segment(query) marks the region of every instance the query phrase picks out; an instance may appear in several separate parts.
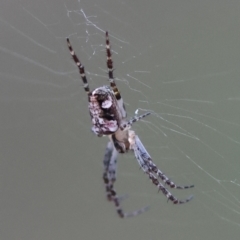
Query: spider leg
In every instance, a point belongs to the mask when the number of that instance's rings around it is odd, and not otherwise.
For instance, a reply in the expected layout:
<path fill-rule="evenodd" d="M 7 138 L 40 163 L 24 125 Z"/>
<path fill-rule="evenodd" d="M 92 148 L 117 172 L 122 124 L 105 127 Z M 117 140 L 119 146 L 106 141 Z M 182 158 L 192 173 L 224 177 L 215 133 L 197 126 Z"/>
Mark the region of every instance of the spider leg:
<path fill-rule="evenodd" d="M 112 142 L 108 142 L 108 143 L 106 148 L 104 157 L 103 162 L 104 167 L 103 178 L 107 195 L 107 199 L 110 201 L 112 201 L 111 189 L 113 188 L 113 185 L 116 180 L 117 159 L 118 152 L 114 151 L 114 148 Z"/>
<path fill-rule="evenodd" d="M 151 114 L 151 112 L 146 112 L 148 113 L 145 113 L 139 116 L 136 116 L 131 119 L 127 122 L 120 126 L 120 129 L 123 130 L 127 128 L 130 128 L 132 125 L 134 123 Z"/>
<path fill-rule="evenodd" d="M 116 192 L 114 189 L 114 183 L 116 179 L 117 157 L 118 153 L 116 149 L 114 147 L 112 142 L 110 141 L 107 145 L 105 153 L 103 162 L 104 166 L 103 180 L 104 180 L 107 196 L 107 200 L 114 202 L 116 210 L 120 218 L 133 217 L 138 215 L 144 212 L 149 208 L 145 207 L 135 211 L 127 213 L 125 213 L 121 207 L 120 202 L 126 197 L 118 197 Z"/>
<path fill-rule="evenodd" d="M 81 76 L 82 80 L 84 84 L 84 88 L 88 95 L 90 95 L 90 91 L 89 86 L 85 73 L 84 67 L 81 63 L 74 51 L 71 45 L 69 38 L 66 38 L 67 42 L 70 53 L 72 57 L 79 69 L 79 72 Z"/>
<path fill-rule="evenodd" d="M 120 92 L 119 91 L 114 80 L 113 73 L 113 64 L 111 50 L 109 38 L 107 30 L 106 32 L 106 45 L 107 61 L 108 73 L 110 85 L 115 95 L 117 100 L 120 100 L 121 98 Z"/>
<path fill-rule="evenodd" d="M 131 145 L 131 149 L 133 149 L 136 158 L 139 164 L 142 169 L 149 177 L 153 184 L 155 184 L 162 193 L 171 201 L 175 204 L 182 204 L 188 202 L 192 199 L 192 196 L 191 196 L 184 200 L 179 200 L 175 197 L 164 186 L 157 178 L 154 174 L 155 174 L 161 179 L 168 185 L 171 187 L 181 189 L 189 188 L 193 187 L 193 185 L 189 186 L 178 186 L 167 178 L 156 166 L 152 161 L 151 157 L 141 142 L 139 138 L 133 131 L 129 131 L 129 141 Z"/>
<path fill-rule="evenodd" d="M 118 89 L 114 80 L 113 71 L 113 64 L 111 51 L 110 42 L 108 34 L 108 32 L 106 32 L 106 44 L 107 62 L 108 74 L 110 85 L 114 93 L 118 103 L 122 116 L 122 118 L 126 118 L 127 114 L 125 108 L 121 95 Z"/>
<path fill-rule="evenodd" d="M 172 188 L 181 189 L 185 189 L 192 188 L 195 186 L 193 185 L 181 186 L 177 185 L 173 182 L 159 169 L 157 167 L 154 162 L 153 162 L 151 157 L 143 145 L 138 136 L 137 135 L 135 139 L 136 143 L 136 144 L 140 150 L 141 154 L 141 156 L 145 161 L 153 172 L 166 184 L 170 186 Z"/>

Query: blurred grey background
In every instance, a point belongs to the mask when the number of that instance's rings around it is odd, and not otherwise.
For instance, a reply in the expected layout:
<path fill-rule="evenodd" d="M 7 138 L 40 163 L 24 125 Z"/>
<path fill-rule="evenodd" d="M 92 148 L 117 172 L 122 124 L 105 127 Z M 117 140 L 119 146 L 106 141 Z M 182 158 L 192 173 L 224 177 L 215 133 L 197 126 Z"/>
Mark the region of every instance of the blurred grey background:
<path fill-rule="evenodd" d="M 161 1 L 59 0 L 38 1 L 22 0 L 2 0 L 0 4 L 0 102 L 1 120 L 0 165 L 0 238 L 6 240 L 118 239 L 172 239 L 184 240 L 195 239 L 239 239 L 240 227 L 240 114 L 239 110 L 240 98 L 240 30 L 240 2 L 219 0 L 201 1 Z M 69 54 L 65 38 L 69 37 L 75 50 L 85 67 L 91 88 L 107 84 L 105 44 L 104 30 L 109 31 L 114 63 L 116 81 L 125 101 L 129 118 L 138 108 L 140 114 L 147 110 L 155 113 L 133 126 L 156 163 L 165 174 L 178 184 L 195 184 L 195 188 L 188 190 L 172 190 L 173 194 L 182 199 L 194 194 L 192 202 L 179 206 L 172 205 L 156 188 L 141 171 L 132 153 L 120 156 L 116 188 L 119 195 L 128 194 L 129 198 L 122 203 L 126 212 L 147 205 L 151 206 L 149 211 L 135 218 L 119 220 L 112 203 L 107 202 L 102 181 L 102 161 L 107 139 L 93 136 L 87 105 L 87 98 L 77 69 Z"/>

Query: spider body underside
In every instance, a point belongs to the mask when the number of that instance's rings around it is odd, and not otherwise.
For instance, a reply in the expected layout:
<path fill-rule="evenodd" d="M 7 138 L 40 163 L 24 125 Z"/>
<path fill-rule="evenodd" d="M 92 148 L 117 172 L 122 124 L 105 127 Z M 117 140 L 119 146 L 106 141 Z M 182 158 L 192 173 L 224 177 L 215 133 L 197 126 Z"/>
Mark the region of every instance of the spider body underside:
<path fill-rule="evenodd" d="M 113 65 L 108 32 L 106 32 L 106 47 L 107 59 L 108 75 L 110 86 L 102 86 L 90 91 L 84 68 L 74 51 L 68 38 L 67 37 L 67 42 L 70 53 L 79 70 L 82 80 L 84 84 L 84 88 L 88 96 L 89 106 L 88 106 L 92 124 L 92 131 L 99 137 L 106 135 L 110 138 L 106 148 L 103 161 L 104 169 L 103 178 L 106 190 L 107 200 L 114 202 L 119 217 L 123 218 L 137 215 L 146 211 L 148 207 L 143 208 L 129 213 L 124 212 L 120 204 L 122 199 L 118 196 L 114 188 L 114 183 L 116 180 L 116 175 L 117 159 L 118 153 L 125 153 L 132 150 L 141 168 L 148 176 L 152 182 L 167 198 L 175 204 L 182 204 L 190 201 L 193 197 L 191 196 L 184 200 L 179 200 L 171 194 L 167 188 L 163 185 L 167 185 L 172 188 L 183 189 L 192 188 L 194 185 L 186 186 L 178 186 L 167 177 L 153 162 L 151 157 L 138 137 L 133 130 L 130 129 L 133 123 L 151 114 L 149 112 L 131 119 L 127 121 L 127 116 L 124 104 L 122 98 L 114 80 L 113 73 Z M 162 180 L 164 184 L 161 183 Z"/>

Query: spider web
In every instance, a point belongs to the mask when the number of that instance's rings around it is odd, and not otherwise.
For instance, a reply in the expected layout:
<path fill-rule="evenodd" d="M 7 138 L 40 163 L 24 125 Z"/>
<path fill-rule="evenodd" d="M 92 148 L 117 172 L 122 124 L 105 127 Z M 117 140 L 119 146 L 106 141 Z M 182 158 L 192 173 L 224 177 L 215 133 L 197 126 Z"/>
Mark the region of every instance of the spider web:
<path fill-rule="evenodd" d="M 137 3 L 133 1 L 96 1 L 92 0 L 32 1 L 26 0 L 6 1 L 0 3 L 0 18 L 1 38 L 0 42 L 1 110 L 1 190 L 2 222 L 4 239 L 83 239 L 132 239 L 156 239 L 160 237 L 170 239 L 238 239 L 240 222 L 240 164 L 239 65 L 240 48 L 239 43 L 239 3 L 226 4 L 224 0 L 192 3 L 182 1 Z M 106 71 L 105 30 L 109 31 L 115 71 L 115 78 L 126 105 L 129 117 L 149 111 L 153 114 L 132 126 L 161 170 L 177 184 L 196 185 L 192 190 L 171 190 L 174 196 L 184 199 L 193 193 L 194 199 L 189 203 L 178 207 L 166 202 L 166 198 L 156 190 L 139 169 L 133 154 L 120 156 L 116 189 L 120 195 L 128 192 L 129 198 L 122 203 L 125 210 L 132 210 L 150 204 L 150 211 L 132 220 L 119 221 L 112 205 L 104 200 L 104 189 L 102 181 L 102 160 L 107 139 L 94 136 L 90 131 L 91 126 L 87 108 L 87 99 L 78 71 L 70 56 L 65 39 L 69 37 L 74 49 L 84 66 L 91 89 L 108 83 Z"/>

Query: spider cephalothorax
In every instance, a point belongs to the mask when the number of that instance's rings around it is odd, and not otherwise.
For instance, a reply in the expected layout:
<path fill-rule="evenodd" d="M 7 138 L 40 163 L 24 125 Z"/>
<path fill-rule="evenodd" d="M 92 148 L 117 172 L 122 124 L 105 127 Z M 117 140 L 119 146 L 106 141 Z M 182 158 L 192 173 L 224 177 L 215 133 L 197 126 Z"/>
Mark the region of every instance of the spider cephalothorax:
<path fill-rule="evenodd" d="M 190 201 L 192 198 L 191 196 L 184 200 L 180 200 L 173 196 L 164 185 L 165 184 L 172 188 L 183 189 L 192 188 L 194 185 L 186 186 L 178 186 L 167 177 L 154 163 L 151 157 L 138 137 L 133 130 L 130 129 L 133 123 L 151 114 L 150 113 L 146 113 L 128 120 L 126 118 L 127 116 L 124 104 L 113 77 L 113 64 L 111 54 L 108 32 L 106 32 L 106 41 L 107 63 L 110 86 L 104 86 L 97 88 L 91 92 L 88 84 L 83 65 L 81 63 L 73 50 L 68 37 L 67 40 L 68 46 L 73 59 L 78 67 L 82 80 L 84 84 L 84 88 L 88 95 L 90 116 L 92 121 L 92 131 L 98 136 L 107 135 L 110 140 L 107 145 L 103 161 L 104 167 L 103 179 L 105 184 L 106 192 L 108 200 L 114 202 L 118 215 L 122 218 L 131 216 L 135 216 L 147 210 L 146 207 L 130 213 L 125 213 L 120 205 L 121 200 L 114 189 L 114 183 L 116 179 L 116 175 L 117 157 L 118 153 L 125 153 L 130 150 L 132 150 L 143 172 L 147 174 L 152 183 L 171 201 L 175 204 L 182 204 Z"/>

